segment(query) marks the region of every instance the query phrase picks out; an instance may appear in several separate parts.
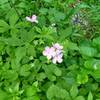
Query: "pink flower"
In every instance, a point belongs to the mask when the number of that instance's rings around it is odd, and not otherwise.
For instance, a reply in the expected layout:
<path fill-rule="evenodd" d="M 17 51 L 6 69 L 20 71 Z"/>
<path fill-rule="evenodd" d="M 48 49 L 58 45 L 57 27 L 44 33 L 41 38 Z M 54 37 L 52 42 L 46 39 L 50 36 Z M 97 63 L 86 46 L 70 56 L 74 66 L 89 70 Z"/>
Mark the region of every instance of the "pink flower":
<path fill-rule="evenodd" d="M 54 49 L 53 47 L 49 48 L 51 47 L 45 47 L 45 50 L 43 51 L 43 55 L 48 57 L 47 58 L 47 59 L 51 59 L 55 54 Z"/>
<path fill-rule="evenodd" d="M 37 16 L 36 15 L 32 15 L 32 17 L 30 17 L 26 16 L 26 20 L 30 22 L 33 22 L 38 23 Z"/>
<path fill-rule="evenodd" d="M 60 54 L 62 55 L 56 55 L 52 60 L 52 61 L 55 65 L 57 62 L 60 63 L 63 61 L 62 56 L 64 55 Z"/>
<path fill-rule="evenodd" d="M 57 49 L 63 49 L 63 46 L 59 45 L 59 43 L 55 43 L 57 44 L 53 44 L 53 47 Z"/>
<path fill-rule="evenodd" d="M 62 56 L 63 58 L 63 53 L 62 52 L 63 46 L 59 45 L 57 42 L 55 45 L 54 43 L 52 47 L 47 47 L 49 46 L 45 47 L 45 50 L 43 51 L 43 55 L 47 57 L 47 59 L 52 61 L 54 64 L 59 63 L 61 63 L 63 61 Z"/>

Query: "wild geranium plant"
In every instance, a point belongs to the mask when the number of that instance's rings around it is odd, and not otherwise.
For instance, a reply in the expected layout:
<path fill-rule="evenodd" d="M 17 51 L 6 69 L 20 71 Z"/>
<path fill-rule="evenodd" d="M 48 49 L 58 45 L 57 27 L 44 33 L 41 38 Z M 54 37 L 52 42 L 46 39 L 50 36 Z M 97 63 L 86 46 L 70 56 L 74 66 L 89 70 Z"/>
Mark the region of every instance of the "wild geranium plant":
<path fill-rule="evenodd" d="M 0 100 L 100 100 L 100 12 L 100 0 L 0 0 Z"/>

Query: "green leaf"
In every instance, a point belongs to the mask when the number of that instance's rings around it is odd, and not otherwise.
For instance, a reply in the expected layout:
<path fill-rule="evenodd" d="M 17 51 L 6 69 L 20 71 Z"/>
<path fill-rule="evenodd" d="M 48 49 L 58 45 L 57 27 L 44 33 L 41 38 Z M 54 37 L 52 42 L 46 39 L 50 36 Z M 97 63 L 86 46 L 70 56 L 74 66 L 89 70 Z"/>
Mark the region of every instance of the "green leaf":
<path fill-rule="evenodd" d="M 28 43 L 32 41 L 33 39 L 34 41 L 34 37 L 35 37 L 33 32 L 28 32 L 25 30 L 21 30 L 20 38 L 25 42 L 29 42 Z"/>
<path fill-rule="evenodd" d="M 82 96 L 78 96 L 74 99 L 77 100 L 84 100 L 86 99 Z"/>
<path fill-rule="evenodd" d="M 26 48 L 24 47 L 19 47 L 15 49 L 15 51 L 16 63 L 18 64 L 23 57 L 25 57 L 26 53 Z"/>
<path fill-rule="evenodd" d="M 84 65 L 85 67 L 86 68 L 90 70 L 96 70 L 94 71 L 99 70 L 100 70 L 100 60 L 92 59 L 85 61 Z"/>
<path fill-rule="evenodd" d="M 2 100 L 6 100 L 8 98 L 8 94 L 2 90 L 0 88 L 0 99 Z"/>
<path fill-rule="evenodd" d="M 37 80 L 42 81 L 44 81 L 42 80 L 46 78 L 46 74 L 42 72 L 40 73 L 38 73 L 36 77 L 37 77 Z"/>
<path fill-rule="evenodd" d="M 100 69 L 94 71 L 92 71 L 91 74 L 95 79 L 100 79 Z"/>
<path fill-rule="evenodd" d="M 78 95 L 78 89 L 76 85 L 73 85 L 70 91 L 70 94 L 73 99 Z"/>
<path fill-rule="evenodd" d="M 35 86 L 28 86 L 25 91 L 27 97 L 30 97 L 36 94 L 37 90 Z"/>
<path fill-rule="evenodd" d="M 52 64 L 51 65 L 45 66 L 43 66 L 43 70 L 44 69 L 47 76 L 51 81 L 55 81 L 56 79 L 57 78 L 53 75 L 60 76 L 61 76 L 62 72 L 61 71 L 56 65 Z"/>
<path fill-rule="evenodd" d="M 55 66 L 51 69 L 53 69 L 53 73 L 57 76 L 61 76 L 62 73 L 60 69 L 56 66 Z"/>
<path fill-rule="evenodd" d="M 79 50 L 79 48 L 76 43 L 69 42 L 69 47 L 68 48 L 72 50 Z"/>
<path fill-rule="evenodd" d="M 49 100 L 53 100 L 54 97 L 61 99 L 62 99 L 70 100 L 69 94 L 66 90 L 59 87 L 55 85 L 52 85 L 48 88 L 47 93 L 47 97 Z"/>
<path fill-rule="evenodd" d="M 59 33 L 61 36 L 61 41 L 72 34 L 72 27 L 69 27 L 65 29 L 61 29 Z"/>
<path fill-rule="evenodd" d="M 97 50 L 91 47 L 83 46 L 80 47 L 80 52 L 81 54 L 86 56 L 91 57 L 95 56 L 97 54 Z"/>
<path fill-rule="evenodd" d="M 28 45 L 26 46 L 27 50 L 27 55 L 30 56 L 35 57 L 36 56 L 36 52 L 34 46 L 32 45 Z"/>
<path fill-rule="evenodd" d="M 78 74 L 77 77 L 77 81 L 79 84 L 83 84 L 87 82 L 88 82 L 88 75 L 84 73 L 80 73 L 82 74 Z"/>
<path fill-rule="evenodd" d="M 88 99 L 86 100 L 93 100 L 93 96 L 91 92 L 89 92 L 88 97 Z"/>
<path fill-rule="evenodd" d="M 0 33 L 3 33 L 9 30 L 9 26 L 4 20 L 0 20 Z"/>
<path fill-rule="evenodd" d="M 25 65 L 21 66 L 19 73 L 21 77 L 22 76 L 27 77 L 31 72 L 30 71 L 31 67 L 28 65 Z"/>
<path fill-rule="evenodd" d="M 13 81 L 17 79 L 18 77 L 18 73 L 16 71 L 12 70 L 8 70 L 4 72 L 4 78 L 10 80 L 8 81 Z"/>
<path fill-rule="evenodd" d="M 9 22 L 11 28 L 14 27 L 14 26 L 17 22 L 19 18 L 17 14 L 14 10 L 10 11 L 13 13 L 10 15 Z"/>
<path fill-rule="evenodd" d="M 7 45 L 12 46 L 21 46 L 25 44 L 24 41 L 23 41 L 20 39 L 14 37 L 12 38 L 3 39 L 3 40 Z"/>
<path fill-rule="evenodd" d="M 61 12 L 56 11 L 54 14 L 55 20 L 58 21 L 66 19 L 65 18 L 65 14 Z"/>
<path fill-rule="evenodd" d="M 99 46 L 100 46 L 100 37 L 95 38 L 93 40 L 93 44 Z"/>

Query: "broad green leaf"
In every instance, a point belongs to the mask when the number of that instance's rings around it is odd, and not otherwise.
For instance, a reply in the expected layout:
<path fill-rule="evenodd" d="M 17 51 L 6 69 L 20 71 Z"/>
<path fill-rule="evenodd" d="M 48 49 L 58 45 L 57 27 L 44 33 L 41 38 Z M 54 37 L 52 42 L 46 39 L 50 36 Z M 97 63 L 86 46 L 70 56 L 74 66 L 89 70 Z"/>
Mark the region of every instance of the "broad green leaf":
<path fill-rule="evenodd" d="M 54 66 L 53 68 L 52 66 L 53 72 L 56 76 L 61 76 L 62 72 L 57 66 Z"/>
<path fill-rule="evenodd" d="M 96 48 L 100 50 L 100 36 L 98 37 L 93 39 L 93 45 L 97 47 Z M 98 55 L 97 54 L 97 56 L 98 56 Z"/>
<path fill-rule="evenodd" d="M 37 77 L 37 80 L 42 81 L 44 81 L 42 80 L 46 78 L 46 74 L 42 72 L 40 73 L 38 73 L 36 77 Z"/>
<path fill-rule="evenodd" d="M 32 41 L 33 39 L 34 41 L 34 37 L 35 37 L 33 32 L 28 32 L 25 30 L 21 30 L 20 33 L 21 31 L 20 37 L 24 42 L 28 42 L 28 43 Z"/>
<path fill-rule="evenodd" d="M 59 33 L 61 36 L 61 41 L 72 34 L 72 27 L 69 27 L 65 29 L 61 29 Z"/>
<path fill-rule="evenodd" d="M 15 54 L 17 65 L 24 56 L 25 58 L 26 52 L 26 47 L 19 47 L 15 49 Z"/>
<path fill-rule="evenodd" d="M 4 78 L 10 81 L 13 81 L 17 79 L 18 77 L 18 73 L 16 71 L 12 70 L 8 70 L 4 72 Z"/>
<path fill-rule="evenodd" d="M 87 69 L 92 70 L 96 70 L 94 71 L 99 70 L 100 70 L 100 60 L 93 59 L 85 61 L 84 65 Z"/>
<path fill-rule="evenodd" d="M 73 99 L 78 95 L 78 89 L 76 85 L 73 85 L 70 91 L 70 94 Z"/>
<path fill-rule="evenodd" d="M 91 57 L 95 56 L 97 54 L 97 50 L 94 48 L 85 46 L 81 46 L 80 48 L 80 52 L 81 54 L 86 56 Z"/>
<path fill-rule="evenodd" d="M 13 37 L 15 38 L 8 38 L 3 40 L 7 45 L 12 46 L 21 46 L 25 44 L 24 41 L 23 41 L 20 39 Z"/>
<path fill-rule="evenodd" d="M 55 85 L 52 85 L 48 88 L 47 93 L 47 97 L 49 100 L 53 100 L 54 97 L 61 99 L 62 99 L 70 100 L 69 94 L 66 90 L 59 87 Z"/>
<path fill-rule="evenodd" d="M 14 26 L 17 22 L 19 18 L 17 14 L 14 10 L 10 11 L 12 12 L 12 15 L 10 15 L 9 22 L 11 28 L 15 27 Z"/>
<path fill-rule="evenodd" d="M 18 29 L 14 27 L 14 29 L 13 27 L 10 31 L 11 36 L 13 37 L 17 37 L 17 34 L 19 30 Z"/>
<path fill-rule="evenodd" d="M 91 92 L 89 92 L 88 97 L 88 99 L 86 100 L 93 100 L 93 96 Z"/>
<path fill-rule="evenodd" d="M 95 38 L 93 40 L 93 44 L 99 46 L 100 46 L 100 37 Z"/>
<path fill-rule="evenodd" d="M 43 66 L 43 70 L 44 69 L 46 74 L 50 80 L 55 81 L 56 79 L 57 78 L 53 75 L 60 76 L 61 76 L 62 72 L 56 65 L 52 64 L 51 65 L 45 66 Z"/>
<path fill-rule="evenodd" d="M 9 30 L 9 26 L 4 20 L 0 20 L 0 33 L 1 33 L 5 32 Z"/>
<path fill-rule="evenodd" d="M 65 14 L 61 12 L 56 11 L 54 14 L 55 20 L 58 21 L 66 19 L 65 18 Z"/>
<path fill-rule="evenodd" d="M 8 98 L 8 94 L 4 91 L 0 89 L 0 99 L 2 100 L 6 100 Z"/>
<path fill-rule="evenodd" d="M 28 65 L 25 65 L 21 66 L 21 67 L 19 71 L 20 76 L 28 77 L 26 76 L 30 75 L 31 72 L 30 71 L 31 67 Z"/>
<path fill-rule="evenodd" d="M 36 51 L 33 45 L 28 45 L 26 46 L 27 50 L 27 55 L 30 56 L 35 57 L 36 55 Z"/>
<path fill-rule="evenodd" d="M 25 91 L 27 97 L 30 97 L 35 95 L 37 91 L 36 87 L 34 86 L 28 86 Z"/>
<path fill-rule="evenodd" d="M 76 43 L 69 42 L 69 47 L 68 48 L 72 50 L 79 50 L 79 48 Z"/>

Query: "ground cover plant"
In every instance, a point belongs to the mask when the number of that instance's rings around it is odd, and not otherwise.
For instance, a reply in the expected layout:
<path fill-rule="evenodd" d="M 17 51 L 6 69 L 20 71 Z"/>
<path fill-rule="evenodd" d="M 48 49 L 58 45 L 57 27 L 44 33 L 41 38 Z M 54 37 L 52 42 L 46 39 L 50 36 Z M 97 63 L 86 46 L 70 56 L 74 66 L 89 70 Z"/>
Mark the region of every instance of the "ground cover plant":
<path fill-rule="evenodd" d="M 0 100 L 100 100 L 100 1 L 98 0 L 0 0 Z"/>

